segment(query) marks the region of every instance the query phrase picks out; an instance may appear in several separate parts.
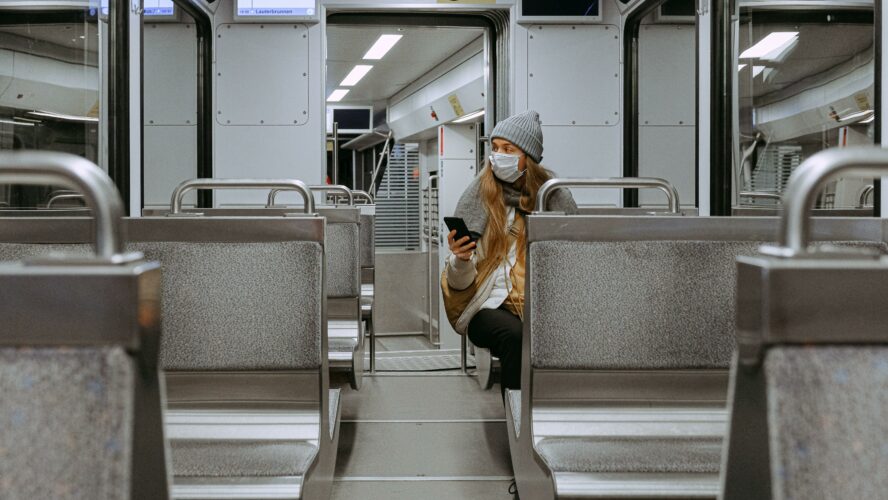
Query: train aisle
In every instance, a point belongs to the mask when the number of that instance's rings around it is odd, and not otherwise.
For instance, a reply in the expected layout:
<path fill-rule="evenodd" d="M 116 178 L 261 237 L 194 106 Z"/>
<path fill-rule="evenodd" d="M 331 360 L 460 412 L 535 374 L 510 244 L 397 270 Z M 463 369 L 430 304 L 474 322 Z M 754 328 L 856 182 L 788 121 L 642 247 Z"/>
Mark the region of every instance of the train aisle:
<path fill-rule="evenodd" d="M 352 391 L 346 383 L 337 383 L 343 390 L 342 422 L 333 494 L 333 500 L 360 499 L 372 500 L 429 499 L 512 499 L 508 491 L 512 476 L 504 413 L 498 389 L 482 392 L 474 378 L 455 372 L 415 372 L 366 374 L 361 391 Z"/>

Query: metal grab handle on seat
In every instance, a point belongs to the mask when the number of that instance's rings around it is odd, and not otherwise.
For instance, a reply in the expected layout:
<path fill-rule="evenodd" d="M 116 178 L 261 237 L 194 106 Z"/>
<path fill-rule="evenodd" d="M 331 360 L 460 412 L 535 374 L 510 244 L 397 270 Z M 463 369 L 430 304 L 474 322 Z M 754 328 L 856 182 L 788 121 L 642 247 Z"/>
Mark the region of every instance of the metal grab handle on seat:
<path fill-rule="evenodd" d="M 667 195 L 670 213 L 680 214 L 680 204 L 678 192 L 671 183 L 663 179 L 657 178 L 630 177 L 628 178 L 569 179 L 552 179 L 543 184 L 540 188 L 537 197 L 536 212 L 545 212 L 548 201 L 552 194 L 559 188 L 581 187 L 586 188 L 625 188 L 648 189 L 659 189 Z"/>
<path fill-rule="evenodd" d="M 290 190 L 299 192 L 304 200 L 304 213 L 309 214 L 315 213 L 314 199 L 311 191 L 307 185 L 301 181 L 294 179 L 225 179 L 200 178 L 184 181 L 175 188 L 172 195 L 170 215 L 182 215 L 182 202 L 185 194 L 190 191 L 200 189 L 267 189 Z"/>
<path fill-rule="evenodd" d="M 73 200 L 75 199 L 80 200 L 84 200 L 84 195 L 77 193 L 64 193 L 62 194 L 57 194 L 50 198 L 46 206 L 47 209 L 52 208 L 53 204 L 59 201 L 66 200 Z"/>
<path fill-rule="evenodd" d="M 807 253 L 810 235 L 811 214 L 816 197 L 828 182 L 841 175 L 860 177 L 879 177 L 888 174 L 888 150 L 880 147 L 850 147 L 823 151 L 812 156 L 801 164 L 791 175 L 783 197 L 784 210 L 781 216 L 779 238 L 779 247 L 767 246 L 762 248 L 762 252 L 769 255 L 784 257 L 793 257 Z"/>
<path fill-rule="evenodd" d="M 870 195 L 874 195 L 875 191 L 874 185 L 866 185 L 860 194 L 859 199 L 858 208 L 867 208 L 867 200 L 869 199 Z"/>
<path fill-rule="evenodd" d="M 740 197 L 744 198 L 755 199 L 762 199 L 775 200 L 779 203 L 782 203 L 782 199 L 781 195 L 774 193 L 758 192 L 748 191 L 740 192 Z"/>
<path fill-rule="evenodd" d="M 344 195 L 347 199 L 347 204 L 350 206 L 354 205 L 354 198 L 352 192 L 348 187 L 341 185 L 313 185 L 308 187 L 312 192 L 334 192 Z M 285 187 L 283 188 L 275 188 L 270 191 L 267 200 L 266 208 L 274 207 L 276 198 L 279 192 L 291 190 L 293 188 Z"/>
<path fill-rule="evenodd" d="M 355 202 L 360 199 L 366 200 L 367 204 L 375 204 L 374 200 L 371 195 L 367 192 L 362 190 L 352 190 L 353 197 Z"/>
<path fill-rule="evenodd" d="M 90 208 L 94 217 L 95 245 L 96 256 L 101 260 L 113 263 L 120 263 L 142 257 L 140 254 L 124 255 L 123 226 L 124 206 L 114 182 L 98 166 L 83 158 L 66 153 L 27 151 L 29 152 L 0 153 L 0 183 L 38 185 L 52 184 L 65 186 L 82 193 L 86 206 Z"/>

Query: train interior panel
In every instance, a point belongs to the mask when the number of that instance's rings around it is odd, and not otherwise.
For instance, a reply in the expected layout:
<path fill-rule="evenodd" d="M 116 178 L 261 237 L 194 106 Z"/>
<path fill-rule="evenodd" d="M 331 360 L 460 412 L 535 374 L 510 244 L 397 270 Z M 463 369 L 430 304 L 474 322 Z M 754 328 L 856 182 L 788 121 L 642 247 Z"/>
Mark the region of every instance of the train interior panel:
<path fill-rule="evenodd" d="M 880 0 L 565 0 L 415 1 L 263 0 L 0 0 L 0 499 L 288 499 L 606 499 L 816 500 L 888 498 L 888 207 L 888 152 L 882 148 L 886 12 Z"/>

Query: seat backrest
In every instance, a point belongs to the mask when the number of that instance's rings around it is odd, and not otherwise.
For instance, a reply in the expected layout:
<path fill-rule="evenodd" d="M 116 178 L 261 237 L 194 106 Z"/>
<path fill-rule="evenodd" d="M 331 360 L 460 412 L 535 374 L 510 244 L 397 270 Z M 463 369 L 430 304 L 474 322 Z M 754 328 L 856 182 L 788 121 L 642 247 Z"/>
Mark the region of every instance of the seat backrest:
<path fill-rule="evenodd" d="M 728 500 L 751 498 L 881 498 L 888 489 L 888 477 L 883 473 L 888 441 L 888 424 L 883 413 L 888 404 L 888 269 L 888 259 L 846 252 L 829 255 L 802 255 L 791 258 L 770 256 L 744 256 L 738 259 L 738 301 L 741 306 L 736 321 L 738 350 L 732 375 L 731 426 L 724 467 L 722 499 Z M 885 224 L 884 241 L 888 241 L 888 221 L 872 221 Z"/>
<path fill-rule="evenodd" d="M 360 264 L 361 268 L 371 268 L 375 267 L 375 214 L 364 213 L 362 208 L 362 212 L 360 216 L 360 239 L 361 253 Z"/>
<path fill-rule="evenodd" d="M 535 369 L 652 369 L 725 368 L 729 366 L 734 344 L 733 336 L 735 273 L 734 257 L 754 251 L 759 242 L 743 241 L 592 241 L 584 242 L 542 241 L 530 244 L 529 306 L 531 310 L 532 362 Z"/>
<path fill-rule="evenodd" d="M 776 234 L 776 219 L 739 220 L 731 219 L 663 217 L 613 217 L 534 215 L 528 221 L 529 238 L 526 317 L 530 334 L 530 362 L 533 369 L 588 370 L 728 369 L 734 347 L 736 256 L 755 253 L 759 245 Z M 858 240 L 860 236 L 841 226 L 842 222 L 822 221 L 821 232 L 833 230 L 830 240 Z"/>
<path fill-rule="evenodd" d="M 338 207 L 334 208 L 319 208 L 317 212 L 327 220 L 326 240 L 327 238 L 326 267 L 327 276 L 326 283 L 327 298 L 354 298 L 360 296 L 361 238 L 359 226 L 360 212 L 358 208 L 348 207 Z"/>
<path fill-rule="evenodd" d="M 0 496 L 7 498 L 40 498 L 167 499 L 168 489 L 162 422 L 163 399 L 158 376 L 160 269 L 158 264 L 139 261 L 120 265 L 24 265 L 6 262 L 0 266 L 0 317 L 4 317 L 0 337 L 0 454 Z M 18 256 L 30 246 L 18 245 L 12 251 Z M 11 245 L 0 245 L 8 258 Z"/>
<path fill-rule="evenodd" d="M 141 251 L 150 259 L 160 262 L 165 268 L 162 289 L 164 335 L 161 348 L 161 366 L 166 370 L 213 371 L 320 370 L 326 359 L 322 354 L 324 293 L 324 219 L 319 217 L 236 218 L 216 217 L 149 217 L 127 219 L 128 250 Z M 0 260 L 63 250 L 88 251 L 89 246 L 70 244 L 89 237 L 89 220 L 19 219 L 7 223 L 30 224 L 31 243 L 0 243 Z"/>
<path fill-rule="evenodd" d="M 888 489 L 888 478 L 884 472 L 888 443 L 888 425 L 884 413 L 888 400 L 888 345 L 875 346 L 834 346 L 813 348 L 809 346 L 782 346 L 769 349 L 764 361 L 767 384 L 767 417 L 770 438 L 771 476 L 774 499 L 804 498 L 881 498 Z"/>

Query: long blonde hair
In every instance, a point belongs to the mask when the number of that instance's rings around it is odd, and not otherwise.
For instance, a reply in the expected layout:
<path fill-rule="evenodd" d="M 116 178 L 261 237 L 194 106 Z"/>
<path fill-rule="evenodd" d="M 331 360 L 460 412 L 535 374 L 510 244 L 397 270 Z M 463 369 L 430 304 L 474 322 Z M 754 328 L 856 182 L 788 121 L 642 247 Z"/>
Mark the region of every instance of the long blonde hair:
<path fill-rule="evenodd" d="M 484 259 L 480 262 L 478 271 L 480 276 L 486 276 L 502 263 L 503 259 L 509 251 L 509 243 L 507 223 L 507 212 L 503 194 L 502 184 L 494 175 L 488 161 L 481 174 L 480 189 L 480 194 L 488 218 L 486 227 L 482 237 L 484 246 Z M 534 210 L 539 189 L 544 183 L 552 178 L 553 174 L 547 170 L 527 155 L 525 162 L 526 169 L 524 174 L 514 186 L 522 191 L 518 211 L 529 213 Z M 522 230 L 519 234 L 517 244 L 519 251 L 523 256 L 523 250 L 526 240 L 526 231 Z M 518 216 L 516 212 L 516 222 Z"/>

